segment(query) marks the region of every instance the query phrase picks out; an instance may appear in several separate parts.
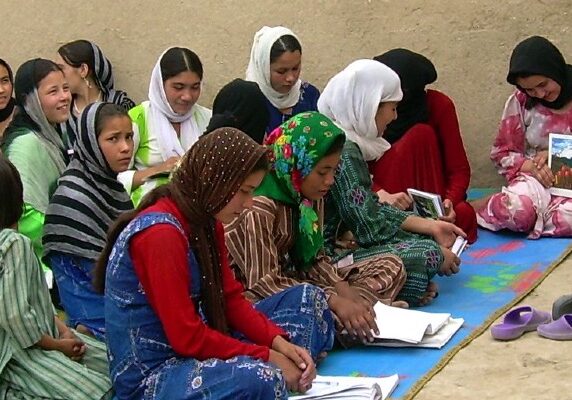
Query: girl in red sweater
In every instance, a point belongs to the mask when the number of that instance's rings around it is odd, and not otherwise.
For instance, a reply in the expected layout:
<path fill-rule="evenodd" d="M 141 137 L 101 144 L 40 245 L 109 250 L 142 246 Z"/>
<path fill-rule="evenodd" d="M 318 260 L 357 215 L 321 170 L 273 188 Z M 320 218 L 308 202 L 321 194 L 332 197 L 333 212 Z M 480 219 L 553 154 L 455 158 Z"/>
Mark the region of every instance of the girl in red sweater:
<path fill-rule="evenodd" d="M 235 280 L 228 263 L 222 223 L 229 223 L 252 204 L 252 192 L 261 182 L 268 167 L 266 150 L 240 131 L 230 128 L 220 128 L 201 138 L 182 159 L 170 182 L 149 193 L 134 212 L 124 214 L 112 228 L 96 274 L 100 288 L 105 274 L 105 302 L 106 336 L 109 352 L 111 379 L 118 399 L 200 399 L 207 398 L 282 399 L 287 397 L 286 389 L 304 392 L 310 387 L 316 372 L 314 363 L 319 354 L 330 349 L 333 342 L 333 321 L 322 290 L 310 285 L 298 285 L 253 305 L 243 297 L 243 287 Z"/>
<path fill-rule="evenodd" d="M 392 69 L 399 75 L 404 95 L 397 108 L 397 119 L 388 125 L 384 137 L 392 146 L 379 160 L 370 163 L 370 170 L 373 175 L 374 188 L 382 200 L 403 209 L 411 207 L 411 199 L 405 193 L 408 187 L 441 195 L 447 214 L 444 219 L 457 225 L 466 233 L 468 242 L 473 243 L 477 238 L 477 225 L 475 211 L 466 200 L 466 195 L 470 182 L 471 170 L 462 139 L 458 120 L 453 102 L 449 97 L 438 91 L 424 88 L 437 79 L 437 73 L 432 62 L 422 55 L 406 49 L 394 49 L 374 58 Z"/>

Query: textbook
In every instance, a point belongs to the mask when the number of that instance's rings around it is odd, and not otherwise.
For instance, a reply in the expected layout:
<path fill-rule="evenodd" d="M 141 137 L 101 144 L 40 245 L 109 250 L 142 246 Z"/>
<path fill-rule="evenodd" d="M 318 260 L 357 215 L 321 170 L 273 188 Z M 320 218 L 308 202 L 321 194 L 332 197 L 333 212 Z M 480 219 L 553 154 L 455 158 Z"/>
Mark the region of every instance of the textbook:
<path fill-rule="evenodd" d="M 440 195 L 409 188 L 407 191 L 413 201 L 414 212 L 418 214 L 420 217 L 436 219 L 445 215 L 445 212 L 441 197 Z M 467 240 L 460 236 L 459 235 L 450 250 L 459 257 L 460 257 L 467 244 Z"/>
<path fill-rule="evenodd" d="M 373 343 L 366 343 L 366 345 L 391 347 L 410 347 L 439 348 L 443 347 L 462 326 L 465 321 L 461 318 L 452 318 L 450 313 L 432 313 L 409 309 L 388 306 L 378 301 L 374 307 L 379 335 L 374 335 L 375 339 Z"/>
<path fill-rule="evenodd" d="M 550 190 L 551 194 L 567 197 L 572 197 L 572 136 L 553 133 L 549 133 L 548 165 L 554 176 L 554 182 Z"/>
<path fill-rule="evenodd" d="M 451 246 L 451 251 L 459 257 L 460 257 L 462 253 L 467 245 L 467 240 L 461 236 L 457 236 L 457 237 L 452 247 Z"/>
<path fill-rule="evenodd" d="M 421 217 L 428 218 L 437 219 L 445 214 L 442 200 L 440 195 L 409 188 L 407 191 L 413 202 L 413 211 Z"/>
<path fill-rule="evenodd" d="M 373 400 L 386 400 L 394 390 L 398 384 L 399 379 L 397 373 L 391 376 L 378 378 L 372 377 L 356 377 L 334 376 L 322 376 L 318 375 L 312 384 L 312 388 L 302 395 L 290 395 L 288 399 L 295 400 L 326 399 L 331 399 L 352 400 L 356 399 Z"/>

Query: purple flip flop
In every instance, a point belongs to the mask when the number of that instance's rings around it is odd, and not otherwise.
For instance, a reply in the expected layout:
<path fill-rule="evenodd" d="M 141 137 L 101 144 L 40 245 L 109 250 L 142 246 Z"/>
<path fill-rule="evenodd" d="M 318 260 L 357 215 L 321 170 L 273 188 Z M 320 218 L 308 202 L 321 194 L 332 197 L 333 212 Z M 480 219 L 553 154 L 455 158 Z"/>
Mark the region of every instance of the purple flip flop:
<path fill-rule="evenodd" d="M 530 306 L 522 306 L 514 309 L 505 314 L 503 322 L 496 325 L 492 326 L 491 331 L 492 337 L 497 340 L 512 340 L 521 336 L 526 332 L 537 330 L 540 325 L 545 324 L 551 321 L 551 316 L 548 312 L 537 310 Z"/>
<path fill-rule="evenodd" d="M 550 339 L 555 340 L 572 340 L 572 314 L 566 314 L 558 319 L 550 323 L 538 326 L 537 331 L 540 336 Z"/>

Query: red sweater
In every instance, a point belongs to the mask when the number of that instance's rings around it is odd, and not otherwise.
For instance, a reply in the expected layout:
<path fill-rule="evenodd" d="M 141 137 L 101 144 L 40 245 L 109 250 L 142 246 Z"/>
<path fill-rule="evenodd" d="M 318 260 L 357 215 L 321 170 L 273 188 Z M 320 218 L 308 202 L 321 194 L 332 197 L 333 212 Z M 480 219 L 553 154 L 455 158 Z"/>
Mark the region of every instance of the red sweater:
<path fill-rule="evenodd" d="M 175 217 L 184 229 L 184 237 L 176 227 L 169 224 L 158 224 L 148 228 L 134 236 L 130 243 L 130 253 L 136 274 L 140 281 L 150 304 L 160 320 L 168 340 L 175 352 L 182 356 L 195 358 L 201 360 L 211 358 L 226 359 L 240 355 L 247 355 L 267 361 L 269 356 L 269 349 L 274 338 L 285 333 L 264 315 L 254 309 L 251 303 L 243 297 L 243 287 L 235 279 L 229 266 L 224 239 L 224 229 L 219 222 L 216 227 L 217 246 L 219 251 L 223 277 L 223 289 L 225 298 L 226 316 L 230 329 L 243 333 L 253 344 L 246 343 L 214 330 L 204 323 L 196 311 L 189 290 L 191 277 L 189 273 L 187 256 L 189 247 L 188 239 L 191 228 L 172 199 L 164 198 L 142 212 L 166 212 Z"/>
<path fill-rule="evenodd" d="M 455 204 L 465 200 L 470 181 L 471 171 L 466 152 L 464 147 L 457 115 L 453 101 L 446 95 L 438 91 L 429 89 L 427 92 L 427 102 L 429 110 L 429 123 L 435 130 L 438 136 L 444 165 L 445 189 L 444 198 L 448 198 Z"/>
<path fill-rule="evenodd" d="M 370 162 L 370 171 L 373 175 L 372 190 L 377 191 L 383 188 L 390 193 L 405 192 L 407 188 L 411 187 L 439 194 L 445 199 L 450 199 L 454 205 L 464 201 L 470 180 L 471 172 L 469 163 L 463 143 L 455 107 L 451 99 L 443 93 L 429 89 L 427 93 L 427 103 L 429 111 L 429 119 L 427 123 L 435 132 L 432 143 L 427 141 L 427 136 L 412 136 L 410 132 L 421 129 L 425 131 L 429 128 L 424 124 L 415 125 L 399 140 L 376 162 Z"/>

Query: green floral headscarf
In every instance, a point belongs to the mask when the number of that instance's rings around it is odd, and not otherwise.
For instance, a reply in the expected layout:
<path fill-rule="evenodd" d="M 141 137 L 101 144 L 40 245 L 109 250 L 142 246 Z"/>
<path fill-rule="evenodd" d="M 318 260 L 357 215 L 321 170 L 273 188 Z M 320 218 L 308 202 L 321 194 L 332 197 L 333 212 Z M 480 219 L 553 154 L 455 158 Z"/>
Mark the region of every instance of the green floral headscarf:
<path fill-rule="evenodd" d="M 296 270 L 309 270 L 318 252 L 323 246 L 324 241 L 318 222 L 318 216 L 311 201 L 303 197 L 301 190 L 301 186 L 304 179 L 324 156 L 337 138 L 345 133 L 339 128 L 327 117 L 317 112 L 304 112 L 293 117 L 271 132 L 264 142 L 270 150 L 271 171 L 267 174 L 255 193 L 256 195 L 265 196 L 292 206 L 299 206 L 299 219 L 298 230 L 293 250 L 291 254 Z"/>

